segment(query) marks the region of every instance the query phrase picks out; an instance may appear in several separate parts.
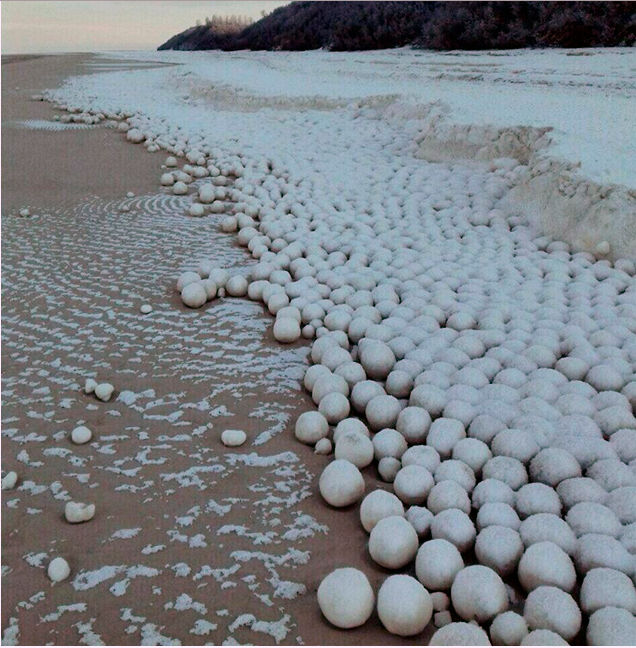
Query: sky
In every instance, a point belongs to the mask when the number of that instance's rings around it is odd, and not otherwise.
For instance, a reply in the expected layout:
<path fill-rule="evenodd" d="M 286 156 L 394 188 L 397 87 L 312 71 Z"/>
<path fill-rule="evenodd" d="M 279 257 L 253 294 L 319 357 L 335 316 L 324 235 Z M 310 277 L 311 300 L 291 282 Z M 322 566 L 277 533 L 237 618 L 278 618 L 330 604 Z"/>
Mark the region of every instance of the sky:
<path fill-rule="evenodd" d="M 212 15 L 248 15 L 255 19 L 260 18 L 262 10 L 268 12 L 289 2 L 270 0 L 132 0 L 42 0 L 38 1 L 18 0 L 2 0 L 0 7 L 2 23 L 2 54 L 42 53 L 134 49 L 154 49 L 173 35 Z"/>

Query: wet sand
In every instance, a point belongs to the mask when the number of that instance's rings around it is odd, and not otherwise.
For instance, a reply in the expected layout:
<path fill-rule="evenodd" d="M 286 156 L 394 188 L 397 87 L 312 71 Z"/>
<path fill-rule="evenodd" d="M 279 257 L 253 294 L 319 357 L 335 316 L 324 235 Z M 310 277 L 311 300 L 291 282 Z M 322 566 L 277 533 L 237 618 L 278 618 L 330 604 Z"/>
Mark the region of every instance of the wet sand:
<path fill-rule="evenodd" d="M 314 596 L 321 578 L 337 566 L 355 566 L 366 572 L 376 590 L 387 574 L 371 562 L 355 508 L 333 511 L 317 495 L 317 477 L 327 461 L 293 439 L 296 416 L 314 406 L 300 385 L 308 346 L 300 343 L 283 347 L 271 338 L 272 319 L 258 303 L 220 298 L 199 311 L 185 309 L 174 290 L 174 277 L 206 256 L 222 266 L 243 268 L 252 261 L 231 236 L 218 233 L 219 216 L 196 219 L 184 215 L 190 199 L 160 192 L 158 181 L 164 156 L 127 143 L 123 135 L 102 126 L 53 130 L 23 127 L 16 122 L 51 119 L 55 111 L 48 103 L 29 100 L 31 95 L 60 83 L 67 74 L 90 73 L 88 55 L 17 60 L 2 66 L 2 148 L 3 406 L 2 469 L 19 473 L 18 488 L 2 493 L 2 643 L 39 644 L 241 643 L 268 644 L 423 644 L 430 631 L 408 641 L 385 633 L 375 615 L 363 628 L 343 633 L 322 619 Z M 63 521 L 64 503 L 69 500 L 96 503 L 95 519 L 79 526 Z M 108 404 L 85 395 L 81 388 L 87 376 L 114 383 L 117 392 Z M 65 556 L 72 568 L 70 579 L 52 587 L 45 568 L 55 555 Z M 245 429 L 249 441 L 239 449 L 225 449 L 219 440 L 223 429 Z M 94 432 L 93 442 L 75 447 L 66 437 L 77 424 L 87 424 Z M 367 468 L 367 491 L 374 487 L 378 474 Z M 15 211 L 28 205 L 34 217 L 20 218 Z M 152 314 L 140 316 L 139 305 L 153 304 Z"/>

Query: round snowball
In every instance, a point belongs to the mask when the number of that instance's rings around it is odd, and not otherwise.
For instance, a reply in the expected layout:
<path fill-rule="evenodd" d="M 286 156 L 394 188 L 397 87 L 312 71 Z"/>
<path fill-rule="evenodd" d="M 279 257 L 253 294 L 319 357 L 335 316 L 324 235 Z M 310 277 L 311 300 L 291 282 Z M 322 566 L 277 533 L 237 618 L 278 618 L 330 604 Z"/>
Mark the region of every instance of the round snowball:
<path fill-rule="evenodd" d="M 499 575 L 490 568 L 480 565 L 473 565 L 463 569 L 456 575 L 451 588 L 451 599 L 454 609 L 460 617 L 466 620 L 476 620 L 481 623 L 487 621 L 508 609 L 508 597 L 506 587 Z"/>
<path fill-rule="evenodd" d="M 326 418 L 318 412 L 312 411 L 302 413 L 298 418 L 295 427 L 295 435 L 297 439 L 303 443 L 311 445 L 328 436 L 329 430 L 329 426 Z"/>
<path fill-rule="evenodd" d="M 568 641 L 577 635 L 581 628 L 582 618 L 581 612 L 572 596 L 560 589 L 550 586 L 541 586 L 531 591 L 525 602 L 524 609 L 524 617 L 530 629 L 545 629 L 553 631 Z"/>
<path fill-rule="evenodd" d="M 360 507 L 360 518 L 362 525 L 369 534 L 378 522 L 386 517 L 397 516 L 404 516 L 404 507 L 401 501 L 393 494 L 383 490 L 379 489 L 368 494 L 363 500 Z"/>
<path fill-rule="evenodd" d="M 374 453 L 374 448 L 370 439 L 365 435 L 355 432 L 348 432 L 338 436 L 338 438 L 335 443 L 335 458 L 349 461 L 359 468 L 363 468 L 369 465 L 373 461 Z"/>
<path fill-rule="evenodd" d="M 570 645 L 561 636 L 549 630 L 543 629 L 534 630 L 526 635 L 521 642 L 521 646 L 545 646 L 549 645 L 562 646 Z"/>
<path fill-rule="evenodd" d="M 581 468 L 574 456 L 566 450 L 559 448 L 546 448 L 535 455 L 530 464 L 530 475 L 533 481 L 541 482 L 553 487 L 556 487 L 562 480 L 581 477 Z"/>
<path fill-rule="evenodd" d="M 409 563 L 415 556 L 418 550 L 419 542 L 417 534 L 412 525 L 403 516 L 390 516 L 378 521 L 370 533 L 369 542 L 369 552 L 374 561 L 385 568 L 397 569 Z"/>
<path fill-rule="evenodd" d="M 401 410 L 400 402 L 395 397 L 388 395 L 379 395 L 372 398 L 367 404 L 365 410 L 365 415 L 371 429 L 375 431 L 385 428 L 394 428 Z"/>
<path fill-rule="evenodd" d="M 618 645 L 633 646 L 635 641 L 636 633 L 636 617 L 623 608 L 611 607 L 605 607 L 594 612 L 589 619 L 586 636 L 589 645 Z"/>
<path fill-rule="evenodd" d="M 494 645 L 519 646 L 528 633 L 528 628 L 524 618 L 518 613 L 511 611 L 507 611 L 495 617 L 490 627 L 490 637 Z"/>
<path fill-rule="evenodd" d="M 58 556 L 51 561 L 48 566 L 47 571 L 48 576 L 52 582 L 60 582 L 66 579 L 70 574 L 70 567 L 67 561 L 63 558 Z"/>
<path fill-rule="evenodd" d="M 476 519 L 477 527 L 480 531 L 492 525 L 507 527 L 516 531 L 520 529 L 521 523 L 520 518 L 514 509 L 509 505 L 502 502 L 493 502 L 484 504 L 479 510 Z"/>
<path fill-rule="evenodd" d="M 433 635 L 429 643 L 432 646 L 487 646 L 491 645 L 486 632 L 480 627 L 471 623 L 461 622 L 452 622 L 437 630 Z"/>
<path fill-rule="evenodd" d="M 404 504 L 420 504 L 425 502 L 428 495 L 434 484 L 434 480 L 429 470 L 421 466 L 414 464 L 401 468 L 395 477 L 394 484 L 394 490 L 396 494 Z"/>
<path fill-rule="evenodd" d="M 457 509 L 448 509 L 436 514 L 431 524 L 431 534 L 434 539 L 445 539 L 454 544 L 460 552 L 464 552 L 471 548 L 475 540 L 476 532 L 473 522 L 467 514 Z"/>
<path fill-rule="evenodd" d="M 378 591 L 377 609 L 380 620 L 386 629 L 391 633 L 400 636 L 410 636 L 420 633 L 428 624 L 432 616 L 433 608 L 431 596 L 421 583 L 409 575 L 393 575 L 386 579 Z"/>
<path fill-rule="evenodd" d="M 544 585 L 554 586 L 568 592 L 572 591 L 576 583 L 576 572 L 571 559 L 559 546 L 552 542 L 544 541 L 532 545 L 528 547 L 519 561 L 518 573 L 519 581 L 528 592 Z"/>
<path fill-rule="evenodd" d="M 480 563 L 492 569 L 502 576 L 514 572 L 525 548 L 518 532 L 508 527 L 493 525 L 485 528 L 478 534 L 475 543 L 475 553 Z"/>
<path fill-rule="evenodd" d="M 320 401 L 319 408 L 320 413 L 324 415 L 327 420 L 331 425 L 336 424 L 347 417 L 350 412 L 350 406 L 348 398 L 341 393 L 333 392 L 328 394 Z"/>
<path fill-rule="evenodd" d="M 464 562 L 458 549 L 451 543 L 443 539 L 435 539 L 423 543 L 417 552 L 415 568 L 417 578 L 426 588 L 432 591 L 441 590 L 446 590 L 450 588 L 458 572 L 464 568 Z"/>
<path fill-rule="evenodd" d="M 375 601 L 374 593 L 366 576 L 359 570 L 352 568 L 341 568 L 333 571 L 321 581 L 317 594 L 318 603 L 322 613 L 333 626 L 345 629 L 354 628 L 364 624 L 372 614 Z"/>
<path fill-rule="evenodd" d="M 535 482 L 523 486 L 517 491 L 515 496 L 516 502 L 516 510 L 522 518 L 528 517 L 535 514 L 546 513 L 557 515 L 561 515 L 561 501 L 556 491 L 548 485 Z"/>
<path fill-rule="evenodd" d="M 443 510 L 454 508 L 459 509 L 466 513 L 470 513 L 471 509 L 471 504 L 469 496 L 465 489 L 456 482 L 451 480 L 445 480 L 436 484 L 431 490 L 427 499 L 427 507 L 434 515 Z"/>
<path fill-rule="evenodd" d="M 186 285 L 181 292 L 181 298 L 183 303 L 190 308 L 199 308 L 205 304 L 207 300 L 207 293 L 202 281 L 191 283 Z"/>
<path fill-rule="evenodd" d="M 617 607 L 626 609 L 632 614 L 636 614 L 636 589 L 633 583 L 627 575 L 617 570 L 606 568 L 597 568 L 589 571 L 584 577 L 580 592 L 580 601 L 582 610 L 587 614 L 591 614 L 604 607 Z"/>
<path fill-rule="evenodd" d="M 299 323 L 295 319 L 285 317 L 281 318 L 277 318 L 273 327 L 273 334 L 275 339 L 279 342 L 287 344 L 295 342 L 300 338 L 301 332 Z M 229 286 L 231 280 L 227 282 Z"/>
<path fill-rule="evenodd" d="M 385 457 L 390 457 L 401 458 L 404 453 L 407 449 L 408 445 L 404 437 L 398 431 L 388 428 L 378 431 L 374 436 L 372 441 L 374 449 L 375 458 L 379 460 Z"/>
<path fill-rule="evenodd" d="M 365 486 L 363 477 L 357 467 L 348 461 L 341 459 L 336 459 L 326 466 L 321 475 L 319 481 L 319 489 L 322 496 L 329 504 L 335 507 L 345 507 L 359 500 L 363 495 Z"/>

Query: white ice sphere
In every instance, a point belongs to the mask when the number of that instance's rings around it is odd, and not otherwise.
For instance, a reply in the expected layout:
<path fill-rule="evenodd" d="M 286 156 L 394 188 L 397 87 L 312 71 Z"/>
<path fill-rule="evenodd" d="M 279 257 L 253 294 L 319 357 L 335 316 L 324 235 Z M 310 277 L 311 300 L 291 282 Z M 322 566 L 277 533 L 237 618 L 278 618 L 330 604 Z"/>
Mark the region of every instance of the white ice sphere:
<path fill-rule="evenodd" d="M 519 614 L 513 611 L 506 611 L 496 616 L 490 627 L 490 638 L 494 645 L 518 646 L 529 631 L 525 619 Z"/>
<path fill-rule="evenodd" d="M 229 278 L 226 283 L 225 287 L 228 295 L 235 297 L 243 297 L 247 294 L 248 282 L 244 276 L 240 275 L 234 275 Z"/>
<path fill-rule="evenodd" d="M 360 507 L 360 519 L 363 527 L 369 534 L 377 523 L 382 519 L 393 516 L 404 516 L 404 507 L 401 501 L 393 494 L 383 490 L 378 489 L 368 494 L 363 500 Z"/>
<path fill-rule="evenodd" d="M 394 482 L 396 476 L 402 467 L 400 460 L 393 457 L 383 457 L 378 463 L 378 472 L 382 480 L 388 483 Z"/>
<path fill-rule="evenodd" d="M 525 646 L 547 646 L 551 645 L 560 646 L 565 646 L 570 645 L 561 636 L 551 630 L 543 629 L 530 631 L 523 639 L 520 645 Z"/>
<path fill-rule="evenodd" d="M 212 268 L 210 271 L 208 276 L 210 280 L 214 281 L 218 288 L 225 288 L 229 275 L 228 271 L 223 268 Z"/>
<path fill-rule="evenodd" d="M 576 573 L 573 562 L 567 553 L 553 542 L 545 541 L 530 545 L 525 551 L 519 562 L 518 571 L 519 581 L 526 590 L 530 591 L 544 585 L 554 586 L 568 592 L 572 591 L 576 583 Z"/>
<path fill-rule="evenodd" d="M 114 391 L 114 386 L 109 383 L 99 383 L 95 388 L 94 392 L 96 397 L 100 400 L 105 402 L 109 401 Z"/>
<path fill-rule="evenodd" d="M 500 455 L 492 458 L 485 464 L 482 470 L 482 475 L 484 479 L 497 479 L 509 485 L 513 491 L 518 489 L 528 482 L 528 475 L 523 463 L 514 458 Z"/>
<path fill-rule="evenodd" d="M 221 440 L 224 445 L 230 447 L 235 447 L 243 445 L 247 439 L 247 435 L 243 430 L 233 429 L 225 429 L 221 435 Z"/>
<path fill-rule="evenodd" d="M 199 281 L 187 284 L 181 292 L 182 303 L 190 308 L 199 308 L 205 304 L 207 300 L 207 293 L 203 283 L 200 279 Z"/>
<path fill-rule="evenodd" d="M 216 194 L 214 185 L 209 183 L 205 183 L 200 187 L 198 191 L 199 195 L 199 201 L 202 203 L 207 204 L 211 203 L 215 200 Z"/>
<path fill-rule="evenodd" d="M 441 460 L 438 452 L 433 447 L 422 445 L 414 445 L 407 449 L 402 456 L 401 459 L 404 466 L 416 464 L 426 468 L 432 473 L 435 471 L 440 464 Z"/>
<path fill-rule="evenodd" d="M 619 520 L 622 524 L 630 524 L 636 521 L 636 486 L 624 486 L 613 490 L 610 494 L 607 501 L 607 505 L 616 515 Z"/>
<path fill-rule="evenodd" d="M 210 300 L 216 297 L 219 290 L 214 280 L 210 278 L 207 278 L 202 281 L 202 284 L 206 293 L 207 300 Z"/>
<path fill-rule="evenodd" d="M 480 507 L 476 517 L 477 528 L 481 530 L 493 525 L 498 526 L 503 526 L 518 531 L 521 525 L 520 519 L 516 511 L 508 504 L 501 502 L 489 502 Z"/>
<path fill-rule="evenodd" d="M 395 355 L 389 346 L 382 341 L 365 338 L 359 342 L 360 361 L 368 377 L 377 380 L 382 380 L 386 378 L 392 369 L 396 361 Z"/>
<path fill-rule="evenodd" d="M 445 539 L 452 543 L 463 553 L 472 547 L 476 536 L 476 531 L 473 523 L 470 517 L 465 513 L 458 509 L 446 509 L 435 515 L 431 525 L 431 536 L 435 539 Z"/>
<path fill-rule="evenodd" d="M 561 501 L 556 491 L 548 485 L 542 483 L 534 482 L 532 483 L 523 485 L 515 494 L 515 507 L 521 518 L 527 517 L 531 515 L 543 513 L 549 513 L 557 515 L 561 515 Z"/>
<path fill-rule="evenodd" d="M 188 212 L 190 216 L 197 217 L 202 217 L 205 213 L 205 209 L 203 205 L 195 202 L 190 205 Z"/>
<path fill-rule="evenodd" d="M 565 517 L 566 521 L 578 537 L 589 533 L 593 533 L 618 537 L 621 532 L 622 526 L 620 521 L 616 514 L 608 507 L 596 502 L 581 502 L 576 504 L 570 509 Z"/>
<path fill-rule="evenodd" d="M 315 404 L 320 404 L 324 397 L 331 393 L 339 393 L 345 396 L 348 394 L 348 386 L 345 380 L 340 376 L 333 374 L 327 370 L 327 372 L 318 376 L 314 382 L 312 389 L 312 398 Z"/>
<path fill-rule="evenodd" d="M 370 439 L 365 435 L 355 432 L 348 432 L 339 436 L 335 443 L 335 459 L 344 459 L 349 461 L 359 468 L 363 468 L 369 465 L 373 461 L 374 453 L 373 445 Z"/>
<path fill-rule="evenodd" d="M 95 505 L 76 502 L 67 502 L 65 505 L 64 515 L 66 520 L 70 523 L 80 523 L 91 520 L 95 514 Z"/>
<path fill-rule="evenodd" d="M 491 568 L 502 576 L 509 574 L 515 570 L 524 550 L 524 546 L 519 533 L 513 529 L 504 526 L 492 525 L 483 529 L 477 536 L 475 542 L 475 553 L 480 563 Z"/>
<path fill-rule="evenodd" d="M 175 182 L 175 181 L 174 177 L 172 173 L 165 173 L 161 175 L 160 180 L 160 184 L 163 186 L 173 186 Z"/>
<path fill-rule="evenodd" d="M 176 167 L 177 165 L 177 161 L 176 157 L 172 156 L 168 156 L 165 161 L 164 163 L 166 167 L 171 168 Z"/>
<path fill-rule="evenodd" d="M 359 419 L 352 417 L 341 420 L 337 425 L 333 433 L 333 439 L 336 443 L 341 435 L 348 433 L 357 433 L 370 438 L 370 433 L 364 423 Z"/>
<path fill-rule="evenodd" d="M 328 394 L 320 400 L 319 409 L 320 413 L 322 413 L 330 424 L 336 424 L 346 418 L 350 412 L 350 406 L 348 398 L 341 393 L 333 392 Z"/>
<path fill-rule="evenodd" d="M 470 513 L 471 509 L 471 502 L 466 490 L 456 482 L 451 480 L 445 480 L 437 483 L 431 490 L 427 499 L 427 507 L 434 515 L 443 510 L 454 508 L 459 509 L 466 513 Z"/>
<path fill-rule="evenodd" d="M 375 431 L 385 428 L 394 428 L 401 410 L 400 402 L 395 397 L 388 395 L 379 395 L 372 398 L 367 404 L 365 410 L 365 415 L 371 429 Z"/>
<path fill-rule="evenodd" d="M 524 607 L 524 616 L 530 630 L 545 629 L 553 631 L 568 641 L 575 637 L 581 628 L 582 618 L 581 612 L 576 602 L 571 595 L 558 588 L 550 586 L 541 586 L 531 591 L 526 599 Z"/>
<path fill-rule="evenodd" d="M 341 459 L 333 461 L 324 468 L 319 480 L 319 490 L 323 498 L 331 505 L 335 507 L 344 507 L 354 503 L 360 499 L 364 493 L 365 486 L 363 477 L 358 468 L 348 461 Z"/>
<path fill-rule="evenodd" d="M 429 591 L 442 590 L 449 590 L 458 572 L 464 568 L 464 562 L 458 549 L 451 543 L 443 539 L 435 539 L 423 543 L 417 552 L 415 564 L 416 577 Z"/>
<path fill-rule="evenodd" d="M 72 430 L 71 435 L 71 439 L 73 443 L 78 444 L 83 444 L 88 442 L 92 438 L 92 434 L 91 430 L 87 427 L 82 425 L 83 426 L 78 426 Z"/>
<path fill-rule="evenodd" d="M 315 454 L 324 455 L 329 455 L 332 451 L 332 444 L 330 439 L 326 438 L 322 438 L 317 441 L 315 445 L 314 450 Z"/>
<path fill-rule="evenodd" d="M 454 446 L 462 439 L 466 436 L 464 425 L 458 420 L 447 418 L 437 418 L 431 425 L 426 438 L 426 444 L 434 448 L 439 454 L 442 459 L 448 458 L 451 456 Z"/>
<path fill-rule="evenodd" d="M 434 484 L 434 480 L 429 470 L 419 465 L 411 465 L 401 468 L 395 477 L 394 484 L 394 490 L 396 494 L 404 504 L 421 504 L 425 502 L 428 495 Z"/>
<path fill-rule="evenodd" d="M 70 567 L 67 561 L 61 557 L 56 557 L 49 563 L 47 571 L 49 579 L 53 582 L 60 582 L 66 579 L 70 574 Z"/>
<path fill-rule="evenodd" d="M 614 646 L 618 645 L 633 646 L 635 641 L 636 633 L 636 617 L 626 610 L 622 608 L 614 607 L 605 607 L 594 612 L 590 617 L 586 634 L 586 638 L 589 645 L 601 645 Z"/>
<path fill-rule="evenodd" d="M 440 463 L 434 471 L 434 478 L 437 483 L 446 480 L 451 480 L 456 482 L 464 488 L 469 494 L 476 485 L 476 478 L 470 467 L 460 461 L 449 459 Z"/>
<path fill-rule="evenodd" d="M 603 607 L 614 607 L 623 608 L 636 615 L 636 589 L 631 579 L 625 574 L 617 570 L 606 568 L 595 568 L 586 573 L 580 591 L 580 602 L 582 610 L 588 615 Z"/>
<path fill-rule="evenodd" d="M 406 517 L 407 519 L 415 529 L 420 539 L 428 535 L 430 531 L 430 526 L 434 516 L 426 507 L 414 506 L 410 506 L 406 513 Z"/>
<path fill-rule="evenodd" d="M 476 474 L 479 473 L 487 461 L 493 456 L 487 444 L 477 439 L 471 438 L 465 438 L 458 441 L 453 448 L 452 454 L 452 458 L 463 462 L 469 466 Z"/>
<path fill-rule="evenodd" d="M 379 589 L 377 601 L 377 610 L 379 618 L 383 625 L 390 633 L 400 636 L 411 636 L 422 632 L 431 619 L 433 611 L 432 599 L 428 591 L 413 577 L 406 575 L 394 575 L 387 578 Z"/>
<path fill-rule="evenodd" d="M 237 219 L 233 216 L 226 216 L 221 222 L 221 230 L 226 233 L 231 233 L 237 231 Z"/>
<path fill-rule="evenodd" d="M 351 391 L 351 398 L 354 408 L 361 413 L 365 412 L 366 407 L 372 398 L 384 394 L 384 390 L 380 384 L 374 381 L 368 380 L 364 380 L 353 387 Z"/>
<path fill-rule="evenodd" d="M 596 534 L 587 534 L 579 537 L 574 555 L 576 567 L 580 573 L 586 573 L 590 570 L 597 567 L 606 567 L 616 569 L 631 576 L 634 569 L 634 561 L 633 557 L 618 540 L 611 536 Z"/>
<path fill-rule="evenodd" d="M 320 440 L 328 436 L 329 430 L 329 426 L 325 417 L 317 411 L 309 411 L 301 414 L 296 421 L 295 430 L 295 435 L 297 439 L 303 443 L 311 445 L 315 444 Z"/>
<path fill-rule="evenodd" d="M 369 543 L 369 552 L 374 561 L 385 568 L 398 569 L 409 563 L 415 556 L 418 550 L 419 542 L 416 531 L 408 521 L 401 515 L 394 515 L 379 520 L 370 532 Z"/>
<path fill-rule="evenodd" d="M 431 420 L 430 416 L 426 410 L 420 407 L 412 406 L 408 406 L 399 413 L 396 424 L 396 429 L 406 440 L 410 444 L 416 444 L 425 442 L 431 424 Z"/>
<path fill-rule="evenodd" d="M 434 611 L 442 611 L 447 610 L 450 606 L 450 597 L 444 592 L 431 592 L 431 598 Z"/>
<path fill-rule="evenodd" d="M 598 391 L 620 391 L 626 382 L 619 371 L 609 364 L 598 364 L 590 369 L 584 379 Z"/>
<path fill-rule="evenodd" d="M 296 341 L 300 338 L 301 332 L 299 323 L 294 319 L 286 317 L 281 318 L 277 318 L 273 327 L 273 334 L 275 339 L 279 342 L 287 344 L 288 343 L 292 343 Z"/>
<path fill-rule="evenodd" d="M 395 430 L 387 428 L 376 433 L 372 440 L 375 457 L 378 461 L 384 457 L 394 457 L 399 459 L 408 448 L 408 444 L 402 435 Z"/>
<path fill-rule="evenodd" d="M 188 193 L 188 187 L 186 183 L 182 181 L 176 181 L 172 187 L 173 194 L 176 195 L 184 195 Z"/>
<path fill-rule="evenodd" d="M 198 273 L 190 271 L 186 271 L 178 277 L 176 287 L 177 291 L 181 292 L 186 285 L 197 282 L 201 281 L 201 277 Z"/>
<path fill-rule="evenodd" d="M 317 595 L 319 606 L 323 615 L 336 627 L 345 629 L 354 628 L 364 624 L 372 614 L 375 602 L 374 593 L 366 576 L 359 570 L 352 568 L 341 568 L 333 571 L 323 579 L 318 588 Z"/>
<path fill-rule="evenodd" d="M 1 485 L 1 490 L 10 490 L 14 488 L 17 484 L 18 476 L 15 471 L 10 471 L 2 478 Z"/>
<path fill-rule="evenodd" d="M 95 389 L 96 388 L 98 383 L 93 379 L 88 377 L 85 381 L 84 389 L 84 393 L 87 394 L 94 393 Z"/>
<path fill-rule="evenodd" d="M 147 314 L 151 313 L 153 309 L 151 305 L 149 304 L 142 304 L 140 307 L 140 312 L 143 314 Z"/>
<path fill-rule="evenodd" d="M 525 546 L 527 547 L 533 544 L 546 541 L 552 542 L 560 547 L 569 555 L 574 556 L 577 546 L 577 539 L 574 533 L 565 520 L 560 517 L 553 514 L 536 514 L 525 519 L 519 527 L 519 531 Z"/>
<path fill-rule="evenodd" d="M 429 645 L 434 646 L 490 646 L 491 644 L 485 631 L 480 627 L 472 623 L 460 622 L 452 622 L 438 629 L 433 635 L 430 640 Z"/>
<path fill-rule="evenodd" d="M 479 622 L 484 622 L 507 610 L 509 602 L 506 587 L 500 576 L 494 570 L 482 565 L 472 565 L 461 570 L 456 576 L 451 587 L 451 601 L 456 612 L 463 620 L 475 620 Z"/>
<path fill-rule="evenodd" d="M 566 450 L 559 448 L 545 448 L 535 455 L 530 464 L 530 476 L 533 481 L 541 482 L 553 487 L 556 487 L 561 481 L 581 476 L 581 467 L 573 455 Z"/>
<path fill-rule="evenodd" d="M 515 499 L 514 492 L 509 485 L 497 479 L 482 479 L 475 487 L 472 493 L 472 504 L 474 509 L 480 509 L 484 504 L 498 502 L 505 503 L 512 506 Z"/>

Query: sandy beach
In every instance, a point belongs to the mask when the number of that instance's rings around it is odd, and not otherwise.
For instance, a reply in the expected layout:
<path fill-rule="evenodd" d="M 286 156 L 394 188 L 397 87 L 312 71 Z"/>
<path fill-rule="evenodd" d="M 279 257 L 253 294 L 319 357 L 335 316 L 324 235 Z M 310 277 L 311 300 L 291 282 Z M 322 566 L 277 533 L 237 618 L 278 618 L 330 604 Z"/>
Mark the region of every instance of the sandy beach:
<path fill-rule="evenodd" d="M 271 317 L 261 306 L 245 300 L 219 299 L 201 313 L 187 310 L 172 289 L 179 270 L 207 255 L 222 265 L 243 267 L 251 260 L 229 235 L 219 234 L 216 219 L 185 218 L 185 200 L 159 192 L 158 178 L 165 155 L 149 153 L 126 142 L 124 136 L 103 126 L 61 128 L 49 103 L 31 100 L 32 95 L 57 85 L 66 75 L 90 73 L 90 55 L 67 55 L 3 61 L 2 218 L 3 258 L 3 467 L 18 471 L 18 490 L 2 493 L 3 643 L 40 644 L 222 643 L 227 640 L 260 644 L 405 643 L 382 631 L 377 618 L 354 634 L 335 629 L 322 620 L 314 598 L 317 585 L 326 572 L 341 565 L 361 566 L 378 584 L 386 574 L 361 549 L 367 537 L 354 514 L 329 509 L 316 493 L 316 478 L 327 460 L 292 440 L 295 417 L 313 405 L 300 386 L 308 345 L 282 347 L 271 340 Z M 86 525 L 69 525 L 62 517 L 68 499 L 96 504 L 96 518 Z M 67 557 L 73 573 L 69 581 L 52 586 L 46 576 L 46 565 L 55 554 Z M 117 393 L 104 404 L 82 392 L 84 381 L 89 376 L 114 383 Z M 249 443 L 238 450 L 224 448 L 219 438 L 224 429 L 244 429 Z M 80 423 L 93 429 L 93 443 L 74 446 L 67 436 Z M 139 305 L 153 304 L 151 315 L 140 315 Z M 17 217 L 17 209 L 29 206 L 30 218 Z"/>

